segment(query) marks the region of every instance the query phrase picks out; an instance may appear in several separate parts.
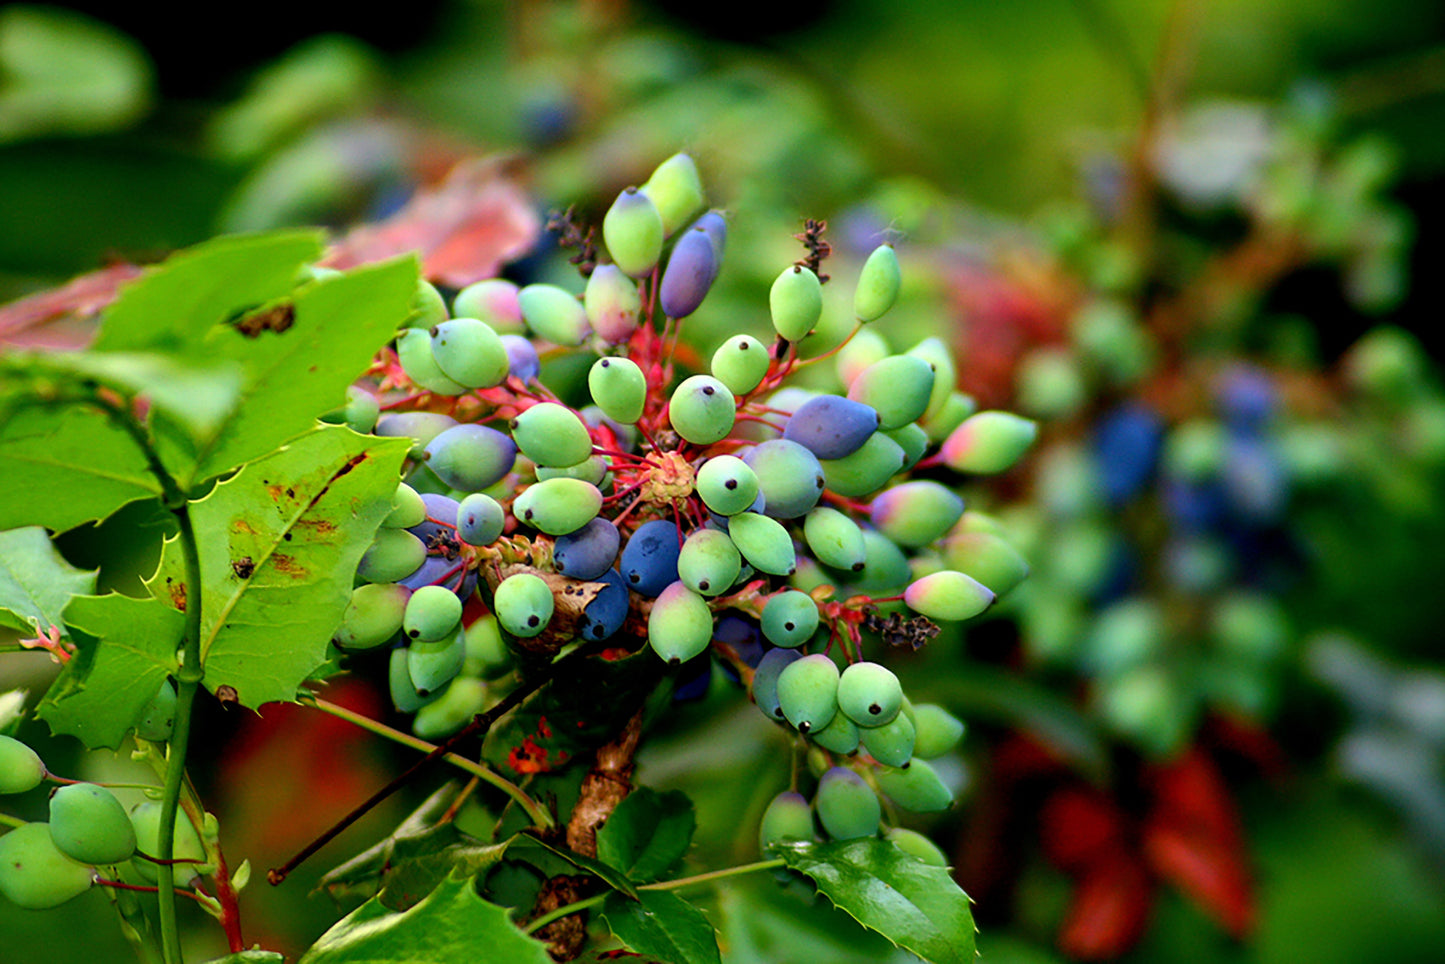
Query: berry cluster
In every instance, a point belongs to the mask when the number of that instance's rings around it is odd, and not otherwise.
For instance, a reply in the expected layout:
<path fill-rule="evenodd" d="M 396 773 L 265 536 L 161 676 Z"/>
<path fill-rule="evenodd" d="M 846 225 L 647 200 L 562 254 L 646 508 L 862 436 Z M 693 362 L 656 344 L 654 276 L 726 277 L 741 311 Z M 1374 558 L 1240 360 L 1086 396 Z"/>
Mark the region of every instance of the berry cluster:
<path fill-rule="evenodd" d="M 920 811 L 945 808 L 952 796 L 925 761 L 956 744 L 963 725 L 936 706 L 911 707 L 892 671 L 863 658 L 864 634 L 916 648 L 938 632 L 938 624 L 976 617 L 1028 571 L 993 519 L 966 508 L 950 484 L 960 473 L 996 473 L 1013 466 L 1034 440 L 1035 423 L 1003 411 L 980 411 L 955 387 L 952 359 L 937 338 L 895 355 L 866 324 L 886 315 L 900 293 L 901 273 L 893 248 L 878 246 L 860 268 L 853 294 L 854 333 L 836 352 L 839 391 L 811 391 L 786 382 L 834 352 L 805 357 L 799 352 L 825 312 L 822 224 L 809 223 L 805 257 L 781 270 L 769 291 L 772 345 L 748 333 L 733 333 L 705 359 L 678 333 L 716 280 L 726 243 L 727 223 L 718 211 L 702 212 L 703 192 L 692 160 L 679 154 L 662 164 L 643 187 L 624 190 L 602 220 L 603 261 L 586 231 L 568 220 L 564 236 L 584 249 L 576 260 L 587 279 L 581 297 L 557 285 L 487 280 L 459 291 L 451 302 L 423 283 L 411 323 L 375 367 L 377 396 L 358 388 L 342 417 L 356 429 L 413 439 L 412 466 L 385 524 L 361 562 L 351 607 L 334 640 L 344 651 L 392 644 L 391 696 L 425 736 L 457 729 L 481 706 L 486 684 L 512 661 L 533 665 L 573 643 L 595 644 L 620 658 L 647 645 L 672 672 L 677 699 L 704 692 L 715 662 L 742 682 L 769 718 L 789 724 L 828 760 L 817 802 L 823 826 L 833 838 L 877 832 L 879 803 L 869 788 L 873 817 L 851 816 L 864 772 L 900 804 Z"/>
<path fill-rule="evenodd" d="M 145 800 L 128 812 L 110 790 L 94 783 L 66 780 L 50 774 L 39 756 L 27 744 L 0 734 L 0 795 L 31 791 L 47 779 L 62 784 L 49 795 L 49 820 L 23 824 L 0 838 L 0 894 L 20 908 L 43 909 L 58 906 L 82 894 L 98 883 L 114 885 L 117 880 L 142 886 L 156 882 L 155 862 L 149 855 L 156 853 L 162 805 L 156 800 Z M 190 820 L 180 812 L 176 817 L 174 850 L 178 883 L 184 884 L 201 873 L 208 872 L 206 849 Z"/>

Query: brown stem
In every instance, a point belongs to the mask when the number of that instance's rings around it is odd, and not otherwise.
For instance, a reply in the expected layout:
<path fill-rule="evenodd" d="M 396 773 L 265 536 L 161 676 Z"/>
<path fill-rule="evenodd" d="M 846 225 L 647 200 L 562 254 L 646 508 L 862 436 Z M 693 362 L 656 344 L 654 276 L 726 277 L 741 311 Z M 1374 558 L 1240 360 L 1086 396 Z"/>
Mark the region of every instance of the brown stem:
<path fill-rule="evenodd" d="M 594 764 L 582 781 L 578 800 L 566 827 L 566 843 L 571 850 L 588 857 L 597 857 L 596 833 L 621 801 L 632 790 L 631 777 L 642 728 L 642 710 L 638 709 L 616 738 L 598 750 Z M 549 952 L 555 961 L 563 962 L 575 959 L 581 951 L 587 936 L 585 914 L 580 912 L 565 916 L 539 929 L 535 935 L 547 942 Z M 559 875 L 546 881 L 530 915 L 535 919 L 549 912 L 579 902 L 593 881 L 585 876 Z"/>
<path fill-rule="evenodd" d="M 522 681 L 520 685 L 483 713 L 476 715 L 473 720 L 359 805 L 282 865 L 267 872 L 267 880 L 273 886 L 280 885 L 294 869 L 371 810 L 446 756 L 467 739 L 484 736 L 495 722 L 548 682 L 557 677 L 596 648 L 596 641 L 588 641 L 552 665 L 550 673 L 540 672 Z"/>

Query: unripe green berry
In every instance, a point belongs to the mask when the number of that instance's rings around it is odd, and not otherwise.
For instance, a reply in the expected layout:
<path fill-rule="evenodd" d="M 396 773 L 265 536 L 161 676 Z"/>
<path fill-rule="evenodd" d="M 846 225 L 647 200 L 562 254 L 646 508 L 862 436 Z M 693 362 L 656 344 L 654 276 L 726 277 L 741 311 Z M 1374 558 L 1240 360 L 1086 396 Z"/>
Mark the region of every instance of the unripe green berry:
<path fill-rule="evenodd" d="M 771 362 L 767 348 L 754 337 L 740 333 L 724 341 L 713 354 L 710 365 L 711 374 L 737 396 L 745 395 L 756 389 L 768 372 Z"/>
<path fill-rule="evenodd" d="M 661 214 L 651 199 L 635 187 L 628 187 L 615 200 L 604 216 L 602 227 L 603 240 L 614 262 L 623 272 L 632 277 L 640 277 L 650 273 L 657 264 L 662 249 L 664 230 Z"/>
<path fill-rule="evenodd" d="M 795 590 L 787 590 L 773 595 L 764 606 L 760 619 L 760 626 L 765 637 L 776 646 L 787 648 L 797 647 L 811 638 L 819 624 L 819 613 L 816 602 L 808 594 Z"/>
<path fill-rule="evenodd" d="M 14 794 L 26 792 L 39 785 L 45 777 L 46 769 L 40 757 L 27 745 L 9 736 L 0 735 L 0 794 Z"/>
<path fill-rule="evenodd" d="M 133 825 L 123 806 L 109 790 L 90 783 L 65 785 L 52 793 L 49 803 L 49 826 L 52 839 L 60 850 L 72 858 L 85 864 L 104 865 L 115 864 L 130 858 L 136 847 L 136 837 Z"/>
<path fill-rule="evenodd" d="M 791 342 L 799 341 L 812 331 L 820 319 L 823 306 L 820 280 L 813 271 L 800 265 L 793 265 L 783 271 L 774 282 L 770 290 L 769 303 L 772 323 L 779 336 Z"/>
<path fill-rule="evenodd" d="M 778 678 L 777 694 L 784 716 L 793 727 L 806 734 L 827 726 L 837 711 L 837 690 L 839 675 L 837 667 L 830 658 L 821 653 L 801 658 L 784 668 Z"/>
<path fill-rule="evenodd" d="M 648 390 L 646 377 L 638 365 L 629 359 L 621 357 L 604 357 L 597 360 L 589 370 L 588 381 L 589 390 L 594 401 L 606 416 L 624 424 L 636 424 L 643 412 Z"/>
<path fill-rule="evenodd" d="M 495 592 L 493 609 L 502 627 L 515 636 L 527 638 L 539 635 L 546 627 L 554 613 L 555 601 L 549 586 L 540 576 L 532 573 L 514 573 L 499 583 Z"/>
<path fill-rule="evenodd" d="M 839 709 L 861 727 L 875 727 L 887 724 L 898 716 L 902 703 L 902 688 L 895 674 L 880 664 L 865 661 L 848 665 L 841 674 L 838 689 Z"/>
<path fill-rule="evenodd" d="M 836 840 L 845 840 L 872 836 L 878 833 L 881 820 L 881 806 L 875 793 L 864 780 L 851 770 L 834 766 L 822 775 L 813 801 L 820 822 L 829 836 Z"/>
<path fill-rule="evenodd" d="M 89 889 L 93 883 L 93 872 L 90 867 L 67 856 L 55 845 L 45 822 L 23 824 L 0 837 L 0 894 L 19 907 L 35 910 L 46 909 L 61 905 Z"/>
<path fill-rule="evenodd" d="M 451 636 L 460 622 L 462 613 L 462 603 L 456 594 L 446 587 L 438 585 L 426 585 L 415 590 L 405 604 L 402 627 L 405 635 L 409 640 L 434 641 Z"/>
<path fill-rule="evenodd" d="M 854 314 L 859 321 L 866 323 L 876 320 L 885 314 L 895 303 L 901 288 L 901 271 L 896 253 L 890 244 L 877 247 L 869 256 L 859 275 L 854 298 Z"/>

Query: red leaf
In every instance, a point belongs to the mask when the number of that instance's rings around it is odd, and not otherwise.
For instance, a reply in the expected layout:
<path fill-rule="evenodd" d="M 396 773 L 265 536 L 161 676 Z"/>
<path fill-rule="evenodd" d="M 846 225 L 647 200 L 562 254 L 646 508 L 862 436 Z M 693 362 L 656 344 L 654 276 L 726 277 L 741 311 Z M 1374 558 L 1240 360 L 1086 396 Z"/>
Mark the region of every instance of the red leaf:
<path fill-rule="evenodd" d="M 343 269 L 413 251 L 421 253 L 426 278 L 456 288 L 497 275 L 501 265 L 528 252 L 538 237 L 542 226 L 526 194 L 511 176 L 505 163 L 492 159 L 481 159 L 460 163 L 438 187 L 418 191 L 401 211 L 379 224 L 354 228 L 331 251 L 323 263 L 332 268 Z"/>
<path fill-rule="evenodd" d="M 1122 853 L 1097 866 L 1079 880 L 1058 939 L 1061 950 L 1070 957 L 1085 960 L 1103 960 L 1117 957 L 1128 951 L 1142 935 L 1152 907 L 1153 889 L 1148 874 L 1140 862 Z"/>
<path fill-rule="evenodd" d="M 142 269 L 135 264 L 119 263 L 78 277 L 58 288 L 40 292 L 13 302 L 0 309 L 0 342 L 18 346 L 67 350 L 84 348 L 94 337 L 95 325 L 89 322 L 114 299 L 120 286 L 140 275 Z"/>
<path fill-rule="evenodd" d="M 1096 791 L 1071 786 L 1056 792 L 1044 803 L 1039 816 L 1039 833 L 1043 851 L 1049 860 L 1067 873 L 1078 874 L 1087 871 L 1089 867 L 1121 849 L 1124 844 L 1123 816 L 1114 804 Z"/>
<path fill-rule="evenodd" d="M 1160 821 L 1152 821 L 1146 826 L 1144 842 L 1146 856 L 1153 870 L 1189 896 L 1234 937 L 1243 938 L 1252 930 L 1255 920 L 1254 897 L 1242 853 L 1231 849 L 1221 842 Z"/>
<path fill-rule="evenodd" d="M 1243 834 L 1239 817 L 1232 797 L 1222 776 L 1209 756 L 1197 747 L 1190 750 L 1175 762 L 1152 769 L 1146 777 L 1154 796 L 1153 814 L 1165 822 L 1193 834 L 1198 834 L 1218 842 L 1230 850 L 1243 851 Z"/>

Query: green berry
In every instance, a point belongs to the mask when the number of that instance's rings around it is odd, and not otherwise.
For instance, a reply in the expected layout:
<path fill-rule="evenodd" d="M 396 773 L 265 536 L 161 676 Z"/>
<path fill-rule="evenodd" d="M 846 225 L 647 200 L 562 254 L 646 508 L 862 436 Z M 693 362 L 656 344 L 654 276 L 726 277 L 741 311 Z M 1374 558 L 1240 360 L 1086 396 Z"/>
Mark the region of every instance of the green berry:
<path fill-rule="evenodd" d="M 686 379 L 674 390 L 669 403 L 669 421 L 675 431 L 687 441 L 699 445 L 707 445 L 725 438 L 733 428 L 736 415 L 736 401 L 733 395 L 722 382 L 712 376 L 695 375 Z"/>
<path fill-rule="evenodd" d="M 575 532 L 596 517 L 601 508 L 603 497 L 595 485 L 575 478 L 555 477 L 534 484 L 526 488 L 513 502 L 512 512 L 519 522 L 550 535 L 558 536 Z"/>
<path fill-rule="evenodd" d="M 493 609 L 502 627 L 513 635 L 524 638 L 537 636 L 546 628 L 553 615 L 555 602 L 551 589 L 541 577 L 532 573 L 514 573 L 499 583 L 495 592 Z"/>
<path fill-rule="evenodd" d="M 842 713 L 835 713 L 831 721 L 823 728 L 808 734 L 809 739 L 819 746 L 836 754 L 847 755 L 854 753 L 860 745 L 861 730 L 849 717 Z"/>
<path fill-rule="evenodd" d="M 812 331 L 821 317 L 823 306 L 820 280 L 812 270 L 800 265 L 793 265 L 783 271 L 774 282 L 770 290 L 769 301 L 772 324 L 779 336 L 791 342 L 799 341 Z"/>
<path fill-rule="evenodd" d="M 56 846 L 45 822 L 25 824 L 6 833 L 0 840 L 0 894 L 20 908 L 38 910 L 56 907 L 83 893 L 93 885 L 93 872 L 90 867 L 69 857 Z"/>
<path fill-rule="evenodd" d="M 466 656 L 465 631 L 458 622 L 447 636 L 434 640 L 413 639 L 407 646 L 407 673 L 419 696 L 424 697 L 449 689 L 448 685 L 458 676 L 464 667 Z"/>
<path fill-rule="evenodd" d="M 708 649 L 713 629 L 713 616 L 704 597 L 691 590 L 680 580 L 667 586 L 656 599 L 648 619 L 648 642 L 656 653 L 669 664 L 676 665 L 693 658 Z"/>
<path fill-rule="evenodd" d="M 790 575 L 796 568 L 796 555 L 791 536 L 778 520 L 752 512 L 743 512 L 731 517 L 728 521 L 730 537 L 746 561 L 759 571 L 773 575 Z"/>
<path fill-rule="evenodd" d="M 448 377 L 438 365 L 432 351 L 432 340 L 429 330 L 420 328 L 406 328 L 396 336 L 396 348 L 399 361 L 407 377 L 420 387 L 434 393 L 449 396 L 460 395 L 467 391 L 467 387 Z"/>
<path fill-rule="evenodd" d="M 153 742 L 162 742 L 169 739 L 174 726 L 175 710 L 177 699 L 177 692 L 171 680 L 167 678 L 162 681 L 154 697 L 148 702 L 135 727 L 136 737 Z"/>
<path fill-rule="evenodd" d="M 931 813 L 946 810 L 952 805 L 952 793 L 943 783 L 929 763 L 919 758 L 914 758 L 905 768 L 879 768 L 875 773 L 879 787 L 888 797 L 901 806 L 916 813 Z"/>
<path fill-rule="evenodd" d="M 916 737 L 915 725 L 906 714 L 898 713 L 890 722 L 876 727 L 862 727 L 860 737 L 863 746 L 874 759 L 887 766 L 898 767 L 907 765 L 912 758 Z"/>
<path fill-rule="evenodd" d="M 594 401 L 607 417 L 626 424 L 636 424 L 643 412 L 648 390 L 646 377 L 638 365 L 629 359 L 621 357 L 602 357 L 594 363 L 588 374 L 588 387 Z"/>
<path fill-rule="evenodd" d="M 133 825 L 123 806 L 109 790 L 91 783 L 65 785 L 52 793 L 49 803 L 49 826 L 52 839 L 60 850 L 70 857 L 85 864 L 98 865 L 115 864 L 130 858 L 136 847 L 136 837 Z"/>
<path fill-rule="evenodd" d="M 409 588 L 395 583 L 365 584 L 354 589 L 340 624 L 333 634 L 333 642 L 340 648 L 358 650 L 373 648 L 391 640 L 401 630 L 412 592 Z"/>
<path fill-rule="evenodd" d="M 686 153 L 677 153 L 660 163 L 640 190 L 653 202 L 661 218 L 665 235 L 670 237 L 687 222 L 689 217 L 704 204 L 704 196 L 700 178 L 695 162 Z"/>
<path fill-rule="evenodd" d="M 419 525 L 426 520 L 427 512 L 426 505 L 417 491 L 405 483 L 400 483 L 393 497 L 391 510 L 380 525 L 387 528 L 411 528 Z"/>
<path fill-rule="evenodd" d="M 460 622 L 463 608 L 460 598 L 448 588 L 437 585 L 426 585 L 415 590 L 405 604 L 402 624 L 403 632 L 409 640 L 429 642 L 452 636 Z"/>
<path fill-rule="evenodd" d="M 901 288 L 901 271 L 896 253 L 890 244 L 877 247 L 869 256 L 860 273 L 854 295 L 854 314 L 859 321 L 865 323 L 877 320 L 887 312 L 895 303 Z"/>
<path fill-rule="evenodd" d="M 518 303 L 527 326 L 538 337 L 562 346 L 575 347 L 581 345 L 590 330 L 585 308 L 575 295 L 555 285 L 540 283 L 525 286 L 518 291 Z"/>
<path fill-rule="evenodd" d="M 832 660 L 824 654 L 814 654 L 797 660 L 783 669 L 778 678 L 777 693 L 780 706 L 787 721 L 801 733 L 807 734 L 827 726 L 837 711 L 837 692 L 839 672 Z"/>
<path fill-rule="evenodd" d="M 912 582 L 905 591 L 904 600 L 908 607 L 921 614 L 937 621 L 961 621 L 977 615 L 987 609 L 995 597 L 993 592 L 972 578 L 956 571 L 945 570 L 930 574 Z"/>
<path fill-rule="evenodd" d="M 512 438 L 521 452 L 539 466 L 558 467 L 572 466 L 587 459 L 592 453 L 592 441 L 586 425 L 574 410 L 554 402 L 542 402 L 528 408 L 511 421 Z"/>
<path fill-rule="evenodd" d="M 664 236 L 663 220 L 657 207 L 648 195 L 633 187 L 628 187 L 615 200 L 604 216 L 602 227 L 603 240 L 616 265 L 626 274 L 632 277 L 639 277 L 649 274 L 656 266 L 661 253 Z"/>
<path fill-rule="evenodd" d="M 938 846 L 926 836 L 913 830 L 900 827 L 891 827 L 884 832 L 884 838 L 898 847 L 901 851 L 930 865 L 942 868 L 949 868 L 948 858 Z"/>
<path fill-rule="evenodd" d="M 795 648 L 810 639 L 819 626 L 819 613 L 816 602 L 808 594 L 795 590 L 786 590 L 773 595 L 764 606 L 760 619 L 761 630 L 766 638 L 775 645 L 786 648 Z"/>
<path fill-rule="evenodd" d="M 838 701 L 840 710 L 861 727 L 876 727 L 890 723 L 898 716 L 902 703 L 902 688 L 895 674 L 880 664 L 864 661 L 848 665 L 841 674 L 838 689 Z"/>
<path fill-rule="evenodd" d="M 759 492 L 759 483 L 756 473 L 740 458 L 728 454 L 707 459 L 697 473 L 695 483 L 696 491 L 710 510 L 724 516 L 735 516 L 752 506 Z"/>
<path fill-rule="evenodd" d="M 689 535 L 681 549 L 677 563 L 679 578 L 691 590 L 704 596 L 718 596 L 733 586 L 740 575 L 742 560 L 739 552 L 727 534 L 721 530 L 702 528 Z"/>
<path fill-rule="evenodd" d="M 0 735 L 0 794 L 13 794 L 27 792 L 40 784 L 45 777 L 46 769 L 40 757 L 27 745 L 9 736 Z"/>
<path fill-rule="evenodd" d="M 965 730 L 964 723 L 937 704 L 920 704 L 915 706 L 913 719 L 915 730 L 914 756 L 923 759 L 934 759 L 952 750 L 960 742 Z"/>
<path fill-rule="evenodd" d="M 436 364 L 443 374 L 457 383 L 473 389 L 488 388 L 501 384 L 508 375 L 510 365 L 505 346 L 497 332 L 483 321 L 475 318 L 454 318 L 430 329 L 431 349 Z"/>
<path fill-rule="evenodd" d="M 190 862 L 177 863 L 174 867 L 176 886 L 186 886 L 198 875 L 197 864 L 205 859 L 205 849 L 194 827 L 184 812 L 178 809 L 175 818 L 173 844 L 173 859 Z M 146 801 L 131 809 L 130 819 L 135 831 L 136 848 L 140 853 L 153 857 L 159 857 L 159 833 L 162 804 L 158 801 Z M 156 864 L 137 856 L 131 864 L 140 876 L 152 883 L 156 882 Z"/>
<path fill-rule="evenodd" d="M 771 362 L 767 348 L 757 339 L 749 335 L 739 334 L 724 341 L 713 354 L 710 365 L 711 374 L 737 396 L 745 395 L 756 389 L 768 372 Z"/>
<path fill-rule="evenodd" d="M 793 790 L 778 794 L 770 801 L 762 816 L 759 833 L 760 850 L 765 853 L 772 846 L 785 840 L 812 841 L 815 837 L 812 810 L 806 798 Z"/>
<path fill-rule="evenodd" d="M 813 801 L 819 821 L 829 836 L 836 840 L 844 840 L 874 836 L 878 833 L 881 820 L 881 805 L 875 793 L 864 780 L 851 770 L 834 766 L 822 775 Z"/>

